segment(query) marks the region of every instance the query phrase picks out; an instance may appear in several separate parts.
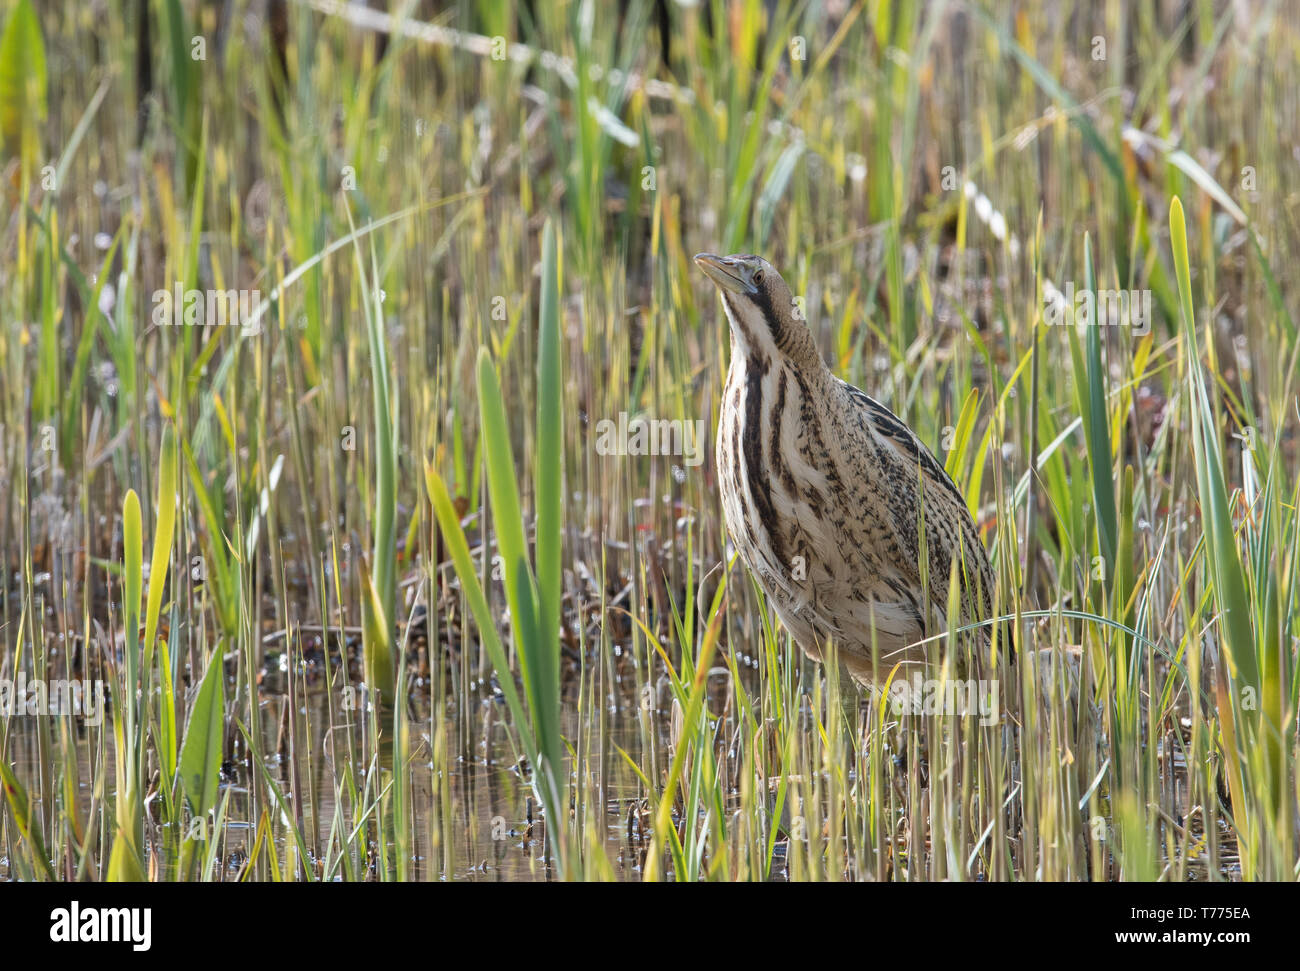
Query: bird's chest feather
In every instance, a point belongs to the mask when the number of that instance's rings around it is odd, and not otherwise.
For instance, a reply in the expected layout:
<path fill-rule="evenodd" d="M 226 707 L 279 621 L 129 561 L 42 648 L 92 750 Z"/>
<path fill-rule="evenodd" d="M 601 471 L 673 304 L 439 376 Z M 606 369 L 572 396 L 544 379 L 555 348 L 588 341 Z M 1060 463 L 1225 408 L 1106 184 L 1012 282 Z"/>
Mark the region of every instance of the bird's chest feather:
<path fill-rule="evenodd" d="M 777 600 L 795 604 L 811 599 L 821 565 L 815 550 L 830 522 L 826 472 L 809 428 L 816 425 L 806 383 L 786 365 L 747 357 L 734 357 L 721 402 L 715 453 L 726 528 L 748 566 L 757 574 L 765 587 Z"/>
<path fill-rule="evenodd" d="M 826 616 L 827 627 L 837 627 L 826 604 L 832 601 L 857 606 L 880 597 L 871 595 L 887 569 L 885 558 L 902 554 L 882 484 L 866 453 L 875 451 L 874 443 L 860 442 L 826 412 L 827 390 L 783 362 L 771 363 L 738 355 L 732 362 L 721 403 L 715 453 L 726 527 L 742 558 L 776 602 L 794 610 L 805 606 Z"/>
<path fill-rule="evenodd" d="M 769 392 L 775 373 L 769 360 L 740 355 L 733 358 L 721 404 L 716 450 L 717 467 L 727 529 L 748 564 L 761 573 L 783 568 L 784 553 L 783 548 L 784 532 L 772 491 L 765 432 L 771 419 Z"/>

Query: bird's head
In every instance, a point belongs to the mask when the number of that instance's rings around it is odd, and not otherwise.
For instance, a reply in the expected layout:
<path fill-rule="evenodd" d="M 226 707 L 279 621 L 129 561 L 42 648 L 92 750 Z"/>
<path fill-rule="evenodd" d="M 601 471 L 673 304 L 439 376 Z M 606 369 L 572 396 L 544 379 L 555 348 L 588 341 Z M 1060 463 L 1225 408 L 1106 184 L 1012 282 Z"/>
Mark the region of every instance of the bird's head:
<path fill-rule="evenodd" d="M 754 255 L 733 255 L 725 257 L 701 252 L 694 257 L 696 263 L 718 288 L 730 325 L 734 341 L 745 353 L 765 355 L 780 354 L 799 365 L 810 368 L 820 367 L 821 361 L 810 332 L 783 278 L 764 258 Z"/>

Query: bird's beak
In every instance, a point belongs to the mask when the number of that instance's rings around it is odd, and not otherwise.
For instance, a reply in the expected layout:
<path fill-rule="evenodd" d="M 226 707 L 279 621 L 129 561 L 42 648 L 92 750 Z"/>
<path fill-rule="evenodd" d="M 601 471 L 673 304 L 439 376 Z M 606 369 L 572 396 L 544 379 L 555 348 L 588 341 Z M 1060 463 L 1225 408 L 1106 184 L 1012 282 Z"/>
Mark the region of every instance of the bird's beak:
<path fill-rule="evenodd" d="M 752 281 L 752 268 L 745 262 L 729 257 L 723 257 L 707 253 L 701 253 L 694 256 L 694 261 L 719 288 L 730 292 L 752 294 L 757 293 L 758 289 Z"/>

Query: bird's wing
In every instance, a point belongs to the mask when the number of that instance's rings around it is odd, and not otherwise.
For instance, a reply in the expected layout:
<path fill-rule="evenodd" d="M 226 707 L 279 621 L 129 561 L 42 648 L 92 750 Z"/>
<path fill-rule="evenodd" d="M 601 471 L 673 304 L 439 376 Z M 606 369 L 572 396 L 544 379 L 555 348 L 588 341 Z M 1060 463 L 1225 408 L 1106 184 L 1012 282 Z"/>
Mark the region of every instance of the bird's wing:
<path fill-rule="evenodd" d="M 927 482 L 942 490 L 953 500 L 965 508 L 965 500 L 950 476 L 930 451 L 893 412 L 864 392 L 845 383 L 851 401 L 860 406 L 871 427 L 903 457 L 911 467 L 919 467 Z"/>
<path fill-rule="evenodd" d="M 909 467 L 919 468 L 925 489 L 947 501 L 955 514 L 970 519 L 966 501 L 954 482 L 932 453 L 892 411 L 859 389 L 845 382 L 844 386 L 852 402 L 857 405 L 871 428 L 903 457 Z M 971 549 L 964 551 L 952 549 L 949 554 L 975 557 L 975 561 L 963 564 L 979 574 L 983 588 L 980 599 L 984 600 L 983 610 L 990 611 L 993 581 L 986 554 L 974 531 L 974 522 L 969 520 L 970 530 L 962 529 L 957 534 Z M 936 598 L 946 598 L 948 579 L 944 576 L 931 576 L 932 593 Z"/>

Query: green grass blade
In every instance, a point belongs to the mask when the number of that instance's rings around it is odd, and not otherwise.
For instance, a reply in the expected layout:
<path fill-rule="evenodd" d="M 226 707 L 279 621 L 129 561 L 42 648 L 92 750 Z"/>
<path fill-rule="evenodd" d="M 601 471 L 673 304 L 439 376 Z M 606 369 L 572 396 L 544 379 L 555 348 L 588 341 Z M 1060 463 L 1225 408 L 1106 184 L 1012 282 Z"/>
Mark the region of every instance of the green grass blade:
<path fill-rule="evenodd" d="M 0 146 L 5 156 L 21 158 L 25 174 L 36 159 L 40 148 L 41 130 L 47 111 L 47 74 L 44 42 L 38 18 L 30 0 L 19 0 L 11 9 L 0 43 Z"/>
<path fill-rule="evenodd" d="M 181 749 L 179 766 L 186 800 L 194 816 L 205 819 L 216 803 L 224 737 L 224 661 L 220 652 L 214 651 L 210 659 L 191 710 Z"/>
<path fill-rule="evenodd" d="M 537 454 L 533 465 L 537 500 L 535 551 L 538 602 L 539 673 L 543 676 L 537 692 L 544 728 L 539 732 L 550 759 L 560 758 L 559 700 L 560 688 L 559 655 L 559 617 L 563 578 L 561 562 L 563 515 L 564 439 L 560 322 L 558 299 L 560 280 L 560 262 L 554 226 L 548 222 L 543 233 L 542 279 L 538 347 Z"/>

